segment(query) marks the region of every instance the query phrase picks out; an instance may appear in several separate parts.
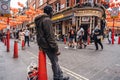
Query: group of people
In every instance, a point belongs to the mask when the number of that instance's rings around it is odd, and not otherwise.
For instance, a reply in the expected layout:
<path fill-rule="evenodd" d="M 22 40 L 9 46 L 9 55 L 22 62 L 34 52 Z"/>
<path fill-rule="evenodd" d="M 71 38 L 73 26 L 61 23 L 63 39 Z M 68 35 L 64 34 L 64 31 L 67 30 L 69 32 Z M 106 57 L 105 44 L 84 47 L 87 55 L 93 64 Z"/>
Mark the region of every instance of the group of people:
<path fill-rule="evenodd" d="M 27 46 L 30 47 L 29 40 L 30 42 L 30 31 L 27 29 L 23 30 L 22 28 L 19 33 L 19 38 L 22 43 L 23 39 L 26 45 L 27 42 Z"/>
<path fill-rule="evenodd" d="M 77 49 L 75 48 L 82 49 L 83 47 L 86 48 L 88 39 L 88 35 L 90 39 L 92 37 L 93 40 L 91 41 L 94 41 L 96 49 L 97 51 L 98 49 L 98 44 L 100 44 L 102 50 L 103 48 L 103 46 L 101 40 L 102 36 L 103 36 L 99 26 L 97 25 L 95 29 L 93 30 L 91 34 L 89 34 L 89 33 L 86 29 L 85 31 L 83 27 L 85 26 L 80 26 L 76 32 L 73 28 L 69 31 L 68 38 L 69 38 L 68 41 L 68 46 Z"/>
<path fill-rule="evenodd" d="M 68 43 L 69 41 L 68 46 L 76 49 L 77 47 L 81 49 L 83 44 L 84 45 L 84 49 L 87 45 L 86 44 L 87 40 L 86 42 L 85 32 L 83 28 L 84 27 L 79 27 L 77 31 L 74 30 L 74 28 L 71 28 L 68 34 L 68 39 L 69 37 L 68 41 Z"/>

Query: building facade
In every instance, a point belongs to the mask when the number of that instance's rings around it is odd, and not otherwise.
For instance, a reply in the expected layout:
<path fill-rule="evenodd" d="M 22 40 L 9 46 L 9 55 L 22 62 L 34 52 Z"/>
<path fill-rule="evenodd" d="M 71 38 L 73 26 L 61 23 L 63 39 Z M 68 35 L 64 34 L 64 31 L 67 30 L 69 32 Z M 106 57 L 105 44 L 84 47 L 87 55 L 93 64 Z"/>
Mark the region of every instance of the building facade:
<path fill-rule="evenodd" d="M 36 9 L 42 9 L 48 4 L 52 6 L 54 10 L 54 16 L 52 17 L 54 29 L 55 31 L 56 36 L 57 34 L 62 35 L 67 34 L 72 27 L 77 30 L 78 27 L 83 26 L 83 27 L 87 32 L 89 29 L 89 33 L 91 33 L 94 28 L 98 25 L 102 27 L 100 28 L 103 29 L 105 24 L 104 23 L 105 13 L 105 9 L 103 5 L 101 4 L 103 4 L 102 0 L 28 0 L 27 3 L 28 1 L 28 6 L 32 6 Z"/>

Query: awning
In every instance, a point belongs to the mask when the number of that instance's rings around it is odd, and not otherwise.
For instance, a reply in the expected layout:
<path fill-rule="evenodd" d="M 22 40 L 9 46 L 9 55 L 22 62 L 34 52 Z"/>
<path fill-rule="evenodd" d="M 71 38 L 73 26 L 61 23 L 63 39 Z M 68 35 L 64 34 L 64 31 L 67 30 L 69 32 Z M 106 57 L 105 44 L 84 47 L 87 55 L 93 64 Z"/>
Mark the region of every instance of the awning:
<path fill-rule="evenodd" d="M 69 15 L 71 16 L 67 16 L 63 18 L 57 20 L 53 20 L 53 23 L 57 23 L 58 22 L 67 20 L 72 19 L 72 17 L 75 15 Z"/>

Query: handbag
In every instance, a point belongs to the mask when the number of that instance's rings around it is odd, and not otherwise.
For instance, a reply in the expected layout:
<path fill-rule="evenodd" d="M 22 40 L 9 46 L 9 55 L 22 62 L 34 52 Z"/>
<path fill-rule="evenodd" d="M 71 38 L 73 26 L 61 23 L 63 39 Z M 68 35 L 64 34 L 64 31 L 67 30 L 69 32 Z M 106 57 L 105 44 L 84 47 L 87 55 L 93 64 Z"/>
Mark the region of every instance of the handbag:
<path fill-rule="evenodd" d="M 102 35 L 100 35 L 96 37 L 98 38 L 96 39 L 102 39 Z"/>

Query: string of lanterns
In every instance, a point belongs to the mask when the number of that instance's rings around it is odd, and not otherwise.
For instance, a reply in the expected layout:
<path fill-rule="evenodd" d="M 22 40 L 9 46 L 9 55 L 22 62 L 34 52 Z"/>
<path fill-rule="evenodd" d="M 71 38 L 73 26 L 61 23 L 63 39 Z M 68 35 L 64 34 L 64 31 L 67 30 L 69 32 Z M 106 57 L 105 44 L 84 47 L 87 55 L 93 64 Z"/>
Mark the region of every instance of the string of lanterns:
<path fill-rule="evenodd" d="M 10 21 L 9 25 L 12 27 L 15 27 L 20 24 L 21 24 L 26 21 L 31 21 L 32 20 L 31 17 L 32 15 L 33 17 L 41 13 L 43 13 L 43 11 L 39 9 L 35 9 L 31 6 L 30 5 L 29 9 L 25 10 L 24 14 L 19 14 L 19 9 L 17 8 L 10 8 L 10 10 L 12 13 L 9 19 L 10 20 L 9 23 Z M 7 28 L 7 17 L 0 17 L 0 30 L 2 30 L 6 28 Z M 18 2 L 18 5 L 23 8 L 25 7 L 22 3 Z"/>

